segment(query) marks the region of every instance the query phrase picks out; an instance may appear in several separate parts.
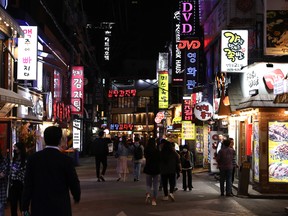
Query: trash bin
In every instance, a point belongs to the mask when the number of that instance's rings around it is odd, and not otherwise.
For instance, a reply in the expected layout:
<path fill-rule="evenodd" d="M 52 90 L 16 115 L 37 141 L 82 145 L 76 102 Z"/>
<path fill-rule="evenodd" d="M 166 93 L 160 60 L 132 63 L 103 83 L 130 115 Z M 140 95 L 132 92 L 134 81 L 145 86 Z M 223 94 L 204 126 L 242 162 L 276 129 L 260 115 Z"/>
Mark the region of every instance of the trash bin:
<path fill-rule="evenodd" d="M 237 195 L 243 195 L 247 196 L 248 194 L 248 190 L 250 178 L 250 173 L 251 163 L 247 161 L 244 161 L 240 167 L 239 172 L 238 190 Z"/>

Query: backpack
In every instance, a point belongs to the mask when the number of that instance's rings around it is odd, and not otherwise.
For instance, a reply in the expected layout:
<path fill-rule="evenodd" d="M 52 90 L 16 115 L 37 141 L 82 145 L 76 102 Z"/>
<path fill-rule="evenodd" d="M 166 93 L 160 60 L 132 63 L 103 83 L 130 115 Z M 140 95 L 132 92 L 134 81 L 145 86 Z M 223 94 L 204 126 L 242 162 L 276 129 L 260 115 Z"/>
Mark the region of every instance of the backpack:
<path fill-rule="evenodd" d="M 143 149 L 142 149 L 140 144 L 138 147 L 134 145 L 134 158 L 135 160 L 139 160 L 143 158 Z"/>

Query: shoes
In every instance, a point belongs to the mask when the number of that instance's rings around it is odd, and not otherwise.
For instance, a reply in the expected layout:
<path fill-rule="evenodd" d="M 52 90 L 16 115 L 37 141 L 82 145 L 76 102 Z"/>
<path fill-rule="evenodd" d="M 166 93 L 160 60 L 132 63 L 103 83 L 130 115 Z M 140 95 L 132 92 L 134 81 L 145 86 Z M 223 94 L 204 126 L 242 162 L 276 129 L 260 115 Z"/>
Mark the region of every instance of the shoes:
<path fill-rule="evenodd" d="M 224 193 L 221 193 L 221 196 L 224 196 Z"/>
<path fill-rule="evenodd" d="M 168 201 L 169 200 L 168 196 L 163 196 L 165 197 L 162 197 L 163 202 L 164 201 Z"/>
<path fill-rule="evenodd" d="M 192 191 L 192 188 L 189 188 L 189 191 Z"/>
<path fill-rule="evenodd" d="M 178 188 L 176 186 L 174 189 L 174 192 L 178 190 Z"/>
<path fill-rule="evenodd" d="M 226 194 L 226 196 L 231 197 L 235 196 L 231 193 L 230 194 Z"/>
<path fill-rule="evenodd" d="M 101 180 L 104 182 L 105 182 L 105 180 L 103 176 L 101 174 L 100 179 Z"/>
<path fill-rule="evenodd" d="M 151 199 L 150 201 L 150 194 L 148 193 L 146 193 L 145 203 L 147 204 L 150 203 Z"/>
<path fill-rule="evenodd" d="M 187 191 L 186 187 L 185 189 L 182 190 Z"/>
<path fill-rule="evenodd" d="M 99 179 L 98 177 L 97 182 L 101 182 L 100 177 Z"/>
<path fill-rule="evenodd" d="M 120 177 L 116 180 L 119 181 L 121 180 L 121 177 Z"/>
<path fill-rule="evenodd" d="M 139 179 L 134 178 L 134 182 L 139 181 Z"/>
<path fill-rule="evenodd" d="M 170 192 L 169 197 L 173 203 L 175 200 L 175 198 L 173 194 L 171 193 Z"/>
<path fill-rule="evenodd" d="M 157 205 L 156 200 L 154 197 L 152 200 L 152 206 L 156 206 Z"/>

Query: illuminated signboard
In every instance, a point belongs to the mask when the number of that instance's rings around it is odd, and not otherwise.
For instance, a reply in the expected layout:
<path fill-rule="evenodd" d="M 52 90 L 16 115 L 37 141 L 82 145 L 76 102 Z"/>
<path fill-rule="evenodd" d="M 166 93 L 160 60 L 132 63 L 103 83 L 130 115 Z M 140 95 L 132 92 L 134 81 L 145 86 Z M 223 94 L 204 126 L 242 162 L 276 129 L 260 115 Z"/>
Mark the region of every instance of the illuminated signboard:
<path fill-rule="evenodd" d="M 119 89 L 121 90 L 109 90 L 108 93 L 108 98 L 111 98 L 116 97 L 114 98 L 123 97 L 135 97 L 137 92 L 136 89 L 131 89 L 123 90 Z"/>
<path fill-rule="evenodd" d="M 109 61 L 110 59 L 110 42 L 112 31 L 110 30 L 105 30 L 104 33 L 104 59 L 105 61 Z"/>
<path fill-rule="evenodd" d="M 243 72 L 241 68 L 248 65 L 248 30 L 222 30 L 221 37 L 221 71 L 224 72 Z"/>
<path fill-rule="evenodd" d="M 269 167 L 268 171 L 269 177 L 269 182 L 278 182 L 287 183 L 288 181 L 288 135 L 287 137 L 288 131 L 288 122 L 280 122 L 276 121 L 274 122 L 268 122 L 268 150 L 269 148 L 268 161 Z"/>
<path fill-rule="evenodd" d="M 81 152 L 82 146 L 82 130 L 83 132 L 82 125 L 82 121 L 78 119 L 74 119 L 73 122 L 73 148 L 76 149 L 80 150 Z"/>
<path fill-rule="evenodd" d="M 37 78 L 37 43 L 38 31 L 37 26 L 21 26 L 22 29 L 24 33 L 24 37 L 22 38 L 18 38 L 18 53 L 17 72 L 17 79 L 20 80 L 36 80 Z"/>
<path fill-rule="evenodd" d="M 169 88 L 168 75 L 168 71 L 159 71 L 158 74 L 158 93 L 159 91 L 158 105 L 159 109 L 166 109 L 168 108 L 168 104 L 169 92 L 168 93 Z"/>
<path fill-rule="evenodd" d="M 57 100 L 61 100 L 62 96 L 62 78 L 59 71 L 54 70 L 54 98 Z"/>
<path fill-rule="evenodd" d="M 196 105 L 194 108 L 194 113 L 196 118 L 202 121 L 206 121 L 210 119 L 211 117 L 212 119 L 213 113 L 214 113 L 213 108 L 211 104 L 207 102 L 201 102 L 197 104 Z"/>
<path fill-rule="evenodd" d="M 183 86 L 184 76 L 183 77 L 182 60 L 182 55 L 181 51 L 178 47 L 178 43 L 180 42 L 180 11 L 176 11 L 174 14 L 174 20 L 173 18 L 174 24 L 173 23 L 175 30 L 174 28 L 175 33 L 173 36 L 175 37 L 172 42 L 173 42 L 172 49 L 172 85 L 175 86 Z"/>
<path fill-rule="evenodd" d="M 132 131 L 134 127 L 134 125 L 129 123 L 123 123 L 119 124 L 110 124 L 110 130 L 125 131 L 130 130 L 128 131 Z"/>
<path fill-rule="evenodd" d="M 182 139 L 185 140 L 195 140 L 196 136 L 195 124 L 190 121 L 182 121 Z"/>
<path fill-rule="evenodd" d="M 192 102 L 191 97 L 183 97 L 182 110 L 182 119 L 185 121 L 192 121 L 193 119 L 193 115 Z"/>
<path fill-rule="evenodd" d="M 183 54 L 185 70 L 184 71 L 185 87 L 184 89 L 186 94 L 193 94 L 192 90 L 196 87 L 198 83 L 197 81 L 199 65 L 199 48 L 201 47 L 201 43 L 198 38 L 188 38 L 184 40 L 181 40 L 178 46 L 180 50 L 184 50 L 184 56 Z"/>
<path fill-rule="evenodd" d="M 196 34 L 196 25 L 197 24 L 196 19 L 198 19 L 198 11 L 197 13 L 198 8 L 195 0 L 185 0 L 187 1 L 182 1 L 179 3 L 180 9 L 180 14 L 181 20 L 180 18 L 181 26 L 181 35 L 191 36 Z"/>
<path fill-rule="evenodd" d="M 83 114 L 84 102 L 84 81 L 83 83 L 84 77 L 84 70 L 83 66 L 74 66 L 72 67 L 71 86 L 71 114 L 78 114 L 82 115 Z"/>

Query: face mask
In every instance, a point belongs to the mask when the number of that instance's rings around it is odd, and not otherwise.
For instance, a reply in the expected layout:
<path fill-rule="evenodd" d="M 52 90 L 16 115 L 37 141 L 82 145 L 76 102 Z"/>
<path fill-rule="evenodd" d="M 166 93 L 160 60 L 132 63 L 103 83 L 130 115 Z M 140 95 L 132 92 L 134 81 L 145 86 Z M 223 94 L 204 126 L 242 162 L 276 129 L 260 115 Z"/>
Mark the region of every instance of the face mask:
<path fill-rule="evenodd" d="M 188 150 L 187 149 L 183 149 L 183 152 L 187 152 Z"/>

